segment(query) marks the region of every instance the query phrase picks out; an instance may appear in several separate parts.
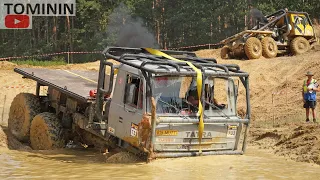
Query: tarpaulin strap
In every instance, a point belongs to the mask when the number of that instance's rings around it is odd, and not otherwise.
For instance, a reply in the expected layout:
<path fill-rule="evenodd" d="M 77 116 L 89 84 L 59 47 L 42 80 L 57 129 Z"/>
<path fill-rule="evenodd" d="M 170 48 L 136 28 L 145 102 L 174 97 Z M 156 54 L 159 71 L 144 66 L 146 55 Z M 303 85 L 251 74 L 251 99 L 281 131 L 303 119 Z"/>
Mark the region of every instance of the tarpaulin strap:
<path fill-rule="evenodd" d="M 201 70 L 200 70 L 194 66 L 191 62 L 177 59 L 166 54 L 158 50 L 150 48 L 143 48 L 151 54 L 164 57 L 175 61 L 184 62 L 192 68 L 197 74 L 197 91 L 199 99 L 199 108 L 198 112 L 199 120 L 198 130 L 199 138 L 199 150 L 200 154 L 202 152 L 201 145 L 202 137 L 204 129 L 203 112 L 203 107 L 201 101 L 202 82 L 202 74 Z"/>

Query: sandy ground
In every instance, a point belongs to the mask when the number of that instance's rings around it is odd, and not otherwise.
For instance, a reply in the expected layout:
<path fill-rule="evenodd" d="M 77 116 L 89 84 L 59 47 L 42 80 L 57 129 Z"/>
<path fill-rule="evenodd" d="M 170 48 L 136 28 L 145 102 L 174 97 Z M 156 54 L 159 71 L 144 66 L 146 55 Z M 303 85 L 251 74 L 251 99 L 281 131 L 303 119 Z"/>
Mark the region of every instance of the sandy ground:
<path fill-rule="evenodd" d="M 320 133 L 320 125 L 311 123 L 309 124 L 304 123 L 305 119 L 301 93 L 301 89 L 302 83 L 305 78 L 305 73 L 309 70 L 315 73 L 314 79 L 320 80 L 320 73 L 317 71 L 320 67 L 320 51 L 312 51 L 303 55 L 287 57 L 287 56 L 270 59 L 263 58 L 256 60 L 224 60 L 220 59 L 220 50 L 202 50 L 196 52 L 199 57 L 216 58 L 219 64 L 238 64 L 242 69 L 250 74 L 250 97 L 252 112 L 252 120 L 249 138 L 250 145 L 272 150 L 275 154 L 283 156 L 299 161 L 312 162 L 320 164 L 320 144 L 318 140 Z M 9 110 L 12 99 L 20 92 L 28 92 L 35 93 L 35 84 L 32 80 L 22 79 L 20 75 L 14 72 L 13 69 L 16 65 L 9 62 L 0 62 L 0 115 L 1 119 L 0 124 L 6 129 Z M 29 148 L 13 139 L 10 134 L 6 135 L 0 127 L 0 147 L 8 147 L 14 149 L 23 149 L 27 150 Z M 91 63 L 50 67 L 48 68 L 98 70 L 99 66 L 99 61 Z M 239 107 L 244 106 L 244 99 L 239 98 Z M 244 95 L 244 88 L 238 90 L 240 95 Z M 319 112 L 318 106 L 316 111 Z"/>

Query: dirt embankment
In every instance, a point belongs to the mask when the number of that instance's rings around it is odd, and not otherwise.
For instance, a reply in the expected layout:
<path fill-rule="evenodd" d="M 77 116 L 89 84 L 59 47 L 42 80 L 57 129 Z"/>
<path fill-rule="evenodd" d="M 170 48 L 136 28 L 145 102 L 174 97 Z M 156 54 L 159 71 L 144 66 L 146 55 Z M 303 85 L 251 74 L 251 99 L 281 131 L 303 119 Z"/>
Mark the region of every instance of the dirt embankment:
<path fill-rule="evenodd" d="M 269 129 L 255 128 L 250 129 L 250 138 L 249 143 L 252 145 L 257 146 L 263 149 L 267 149 L 272 150 L 275 154 L 289 158 L 296 161 L 302 162 L 306 162 L 315 163 L 320 165 L 320 124 L 296 124 L 294 125 L 289 125 L 285 127 Z"/>

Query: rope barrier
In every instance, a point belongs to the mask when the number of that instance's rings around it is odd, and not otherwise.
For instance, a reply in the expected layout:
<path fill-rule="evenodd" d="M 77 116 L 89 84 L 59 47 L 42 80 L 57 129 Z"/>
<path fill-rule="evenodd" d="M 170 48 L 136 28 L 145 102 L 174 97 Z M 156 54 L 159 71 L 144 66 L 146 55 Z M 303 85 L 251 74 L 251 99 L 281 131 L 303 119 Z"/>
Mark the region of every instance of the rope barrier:
<path fill-rule="evenodd" d="M 35 57 L 42 57 L 51 56 L 65 54 L 100 54 L 103 52 L 101 51 L 94 51 L 90 52 L 60 52 L 56 53 L 42 54 L 37 55 L 25 56 L 16 56 L 8 57 L 0 58 L 0 61 L 4 61 L 14 59 L 32 58 Z"/>
<path fill-rule="evenodd" d="M 197 45 L 187 46 L 175 48 L 167 48 L 171 50 L 187 49 L 195 48 L 209 46 L 207 47 L 214 46 L 212 47 L 216 46 L 216 47 L 221 45 L 221 43 L 210 44 L 209 42 L 209 44 L 205 44 Z"/>
<path fill-rule="evenodd" d="M 100 54 L 104 51 L 93 51 L 89 52 L 63 52 L 51 53 L 35 55 L 23 56 L 16 56 L 6 57 L 0 58 L 0 61 L 4 61 L 14 59 L 32 58 L 37 57 L 42 57 L 58 55 L 69 54 Z M 216 44 L 204 44 L 198 45 L 186 46 L 175 48 L 166 48 L 169 50 L 179 50 L 195 48 L 204 47 L 209 46 L 207 47 L 214 46 L 212 47 L 216 46 L 216 47 L 222 44 L 218 43 L 214 43 Z"/>

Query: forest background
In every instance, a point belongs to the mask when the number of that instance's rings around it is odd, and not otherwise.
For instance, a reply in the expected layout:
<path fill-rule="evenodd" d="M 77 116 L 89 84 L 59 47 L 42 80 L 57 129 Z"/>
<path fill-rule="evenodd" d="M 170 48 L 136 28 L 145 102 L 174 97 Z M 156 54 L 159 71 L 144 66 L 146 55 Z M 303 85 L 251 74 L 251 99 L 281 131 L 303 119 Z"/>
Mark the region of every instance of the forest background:
<path fill-rule="evenodd" d="M 320 19 L 320 4 L 319 0 L 77 0 L 77 9 L 76 16 L 33 17 L 33 25 L 32 29 L 24 30 L 0 30 L 0 57 L 21 56 L 60 52 L 73 52 L 78 51 L 83 52 L 102 51 L 108 46 L 118 46 L 139 47 L 144 46 L 167 49 L 203 44 L 213 44 L 218 42 L 227 37 L 246 29 L 250 28 L 252 16 L 249 12 L 249 4 L 253 4 L 255 8 L 259 9 L 265 16 L 281 9 L 287 8 L 291 11 L 301 11 L 309 13 L 311 20 L 316 24 Z M 82 62 L 93 61 L 97 58 L 95 54 L 90 54 L 77 57 L 73 54 L 71 57 L 72 62 Z M 53 57 L 47 57 L 48 60 Z"/>

